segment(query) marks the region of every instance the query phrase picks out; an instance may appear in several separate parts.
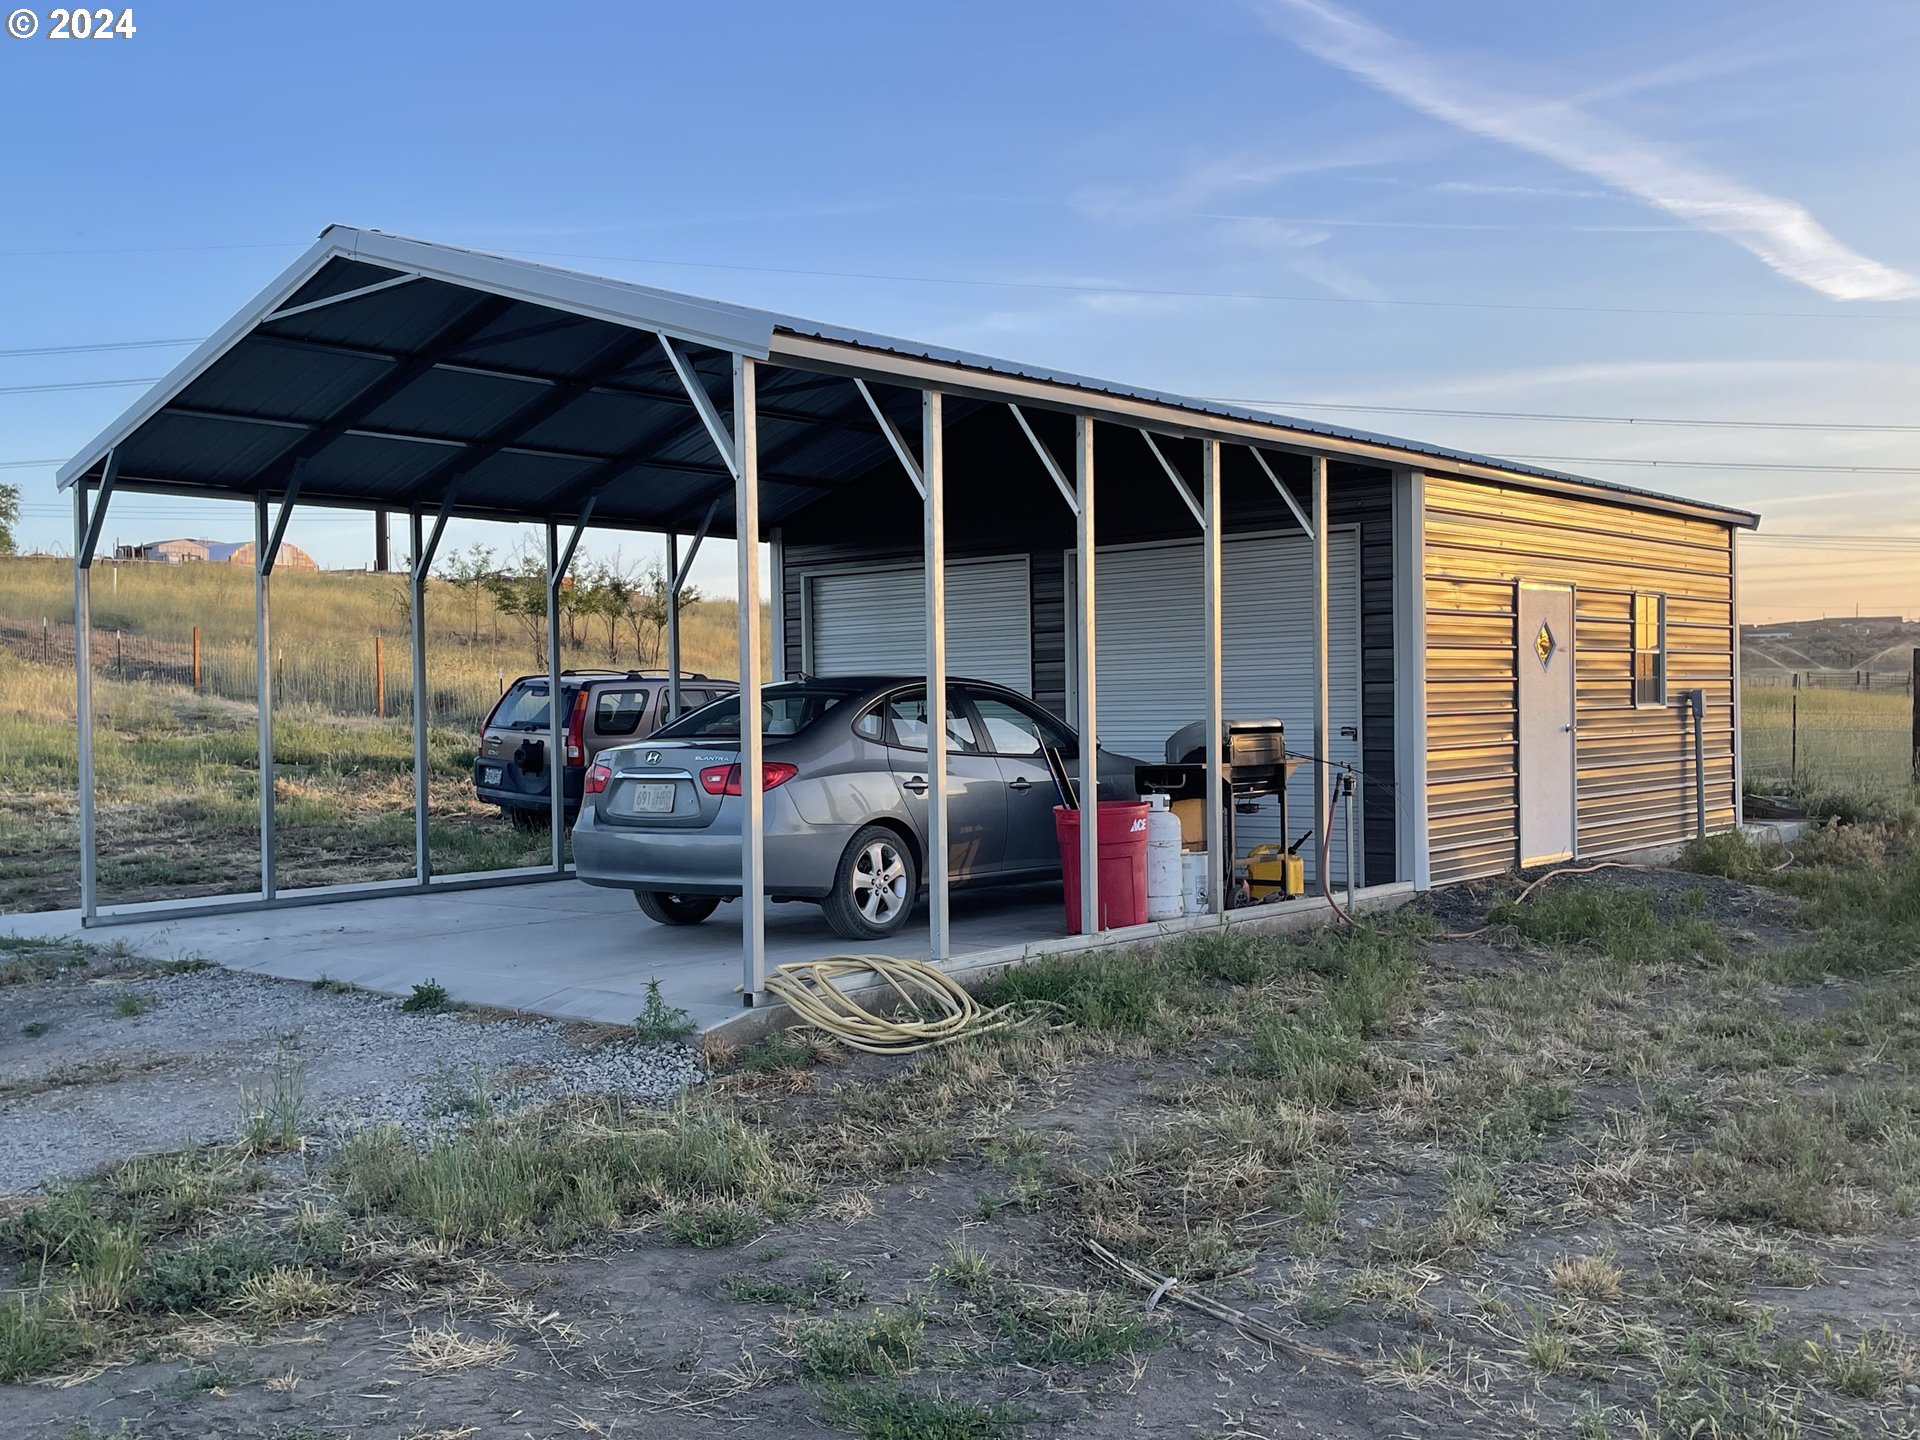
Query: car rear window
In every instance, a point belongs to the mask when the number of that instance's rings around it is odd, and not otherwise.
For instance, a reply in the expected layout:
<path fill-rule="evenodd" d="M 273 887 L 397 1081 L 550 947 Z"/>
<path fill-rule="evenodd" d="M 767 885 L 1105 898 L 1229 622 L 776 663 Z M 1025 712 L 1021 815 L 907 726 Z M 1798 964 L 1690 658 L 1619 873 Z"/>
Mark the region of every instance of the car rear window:
<path fill-rule="evenodd" d="M 846 691 L 782 685 L 768 687 L 762 691 L 762 734 L 767 738 L 780 738 L 800 734 L 850 697 Z M 739 698 L 730 695 L 656 732 L 660 739 L 738 738 L 740 731 Z"/>
<path fill-rule="evenodd" d="M 489 722 L 492 727 L 520 730 L 543 730 L 549 728 L 548 685 L 545 681 L 518 680 L 501 700 Z"/>

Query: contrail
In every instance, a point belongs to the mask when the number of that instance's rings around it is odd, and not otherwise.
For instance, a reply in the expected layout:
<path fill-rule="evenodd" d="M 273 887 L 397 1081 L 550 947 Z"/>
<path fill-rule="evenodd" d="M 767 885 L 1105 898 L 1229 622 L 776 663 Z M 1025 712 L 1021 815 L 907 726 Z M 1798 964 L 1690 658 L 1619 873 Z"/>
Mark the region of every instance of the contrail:
<path fill-rule="evenodd" d="M 1510 93 L 1435 65 L 1420 52 L 1362 18 L 1323 0 L 1248 0 L 1258 14 L 1280 34 L 1326 62 L 1346 70 L 1407 105 L 1477 135 L 1539 155 L 1638 198 L 1699 228 L 1734 241 L 1783 275 L 1837 300 L 1896 300 L 1920 297 L 1920 279 L 1855 252 L 1822 226 L 1806 208 L 1702 168 L 1563 101 Z"/>

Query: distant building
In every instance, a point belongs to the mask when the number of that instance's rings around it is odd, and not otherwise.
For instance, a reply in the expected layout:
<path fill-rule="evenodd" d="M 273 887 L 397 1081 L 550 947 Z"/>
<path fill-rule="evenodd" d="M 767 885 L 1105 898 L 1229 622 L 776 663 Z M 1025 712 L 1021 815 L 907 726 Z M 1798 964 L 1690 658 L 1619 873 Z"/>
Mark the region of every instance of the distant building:
<path fill-rule="evenodd" d="M 115 547 L 115 560 L 172 563 L 206 562 L 253 566 L 255 552 L 253 542 L 223 542 L 200 539 L 178 538 Z M 283 541 L 276 562 L 277 569 L 317 570 L 317 564 L 310 555 L 291 543 Z"/>

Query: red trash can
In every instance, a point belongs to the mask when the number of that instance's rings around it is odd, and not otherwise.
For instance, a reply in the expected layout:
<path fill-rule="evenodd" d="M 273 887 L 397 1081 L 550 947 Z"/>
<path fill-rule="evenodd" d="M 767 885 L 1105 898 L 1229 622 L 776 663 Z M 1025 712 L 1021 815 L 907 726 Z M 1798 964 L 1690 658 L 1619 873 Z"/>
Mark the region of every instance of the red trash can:
<path fill-rule="evenodd" d="M 1098 804 L 1098 897 L 1103 929 L 1147 924 L 1147 841 L 1149 805 L 1145 802 L 1105 801 Z M 1080 828 L 1082 811 L 1056 806 L 1054 812 L 1063 872 L 1067 933 L 1081 933 L 1081 861 Z"/>

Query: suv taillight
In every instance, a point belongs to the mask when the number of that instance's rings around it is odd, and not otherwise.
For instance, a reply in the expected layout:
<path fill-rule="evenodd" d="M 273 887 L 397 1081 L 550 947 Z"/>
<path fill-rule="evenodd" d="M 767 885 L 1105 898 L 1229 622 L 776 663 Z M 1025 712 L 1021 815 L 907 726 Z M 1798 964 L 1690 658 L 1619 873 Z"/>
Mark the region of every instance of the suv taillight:
<path fill-rule="evenodd" d="M 583 743 L 584 726 L 589 705 L 589 695 L 585 688 L 576 691 L 565 734 L 565 760 L 567 764 L 580 764 L 584 758 Z"/>
<path fill-rule="evenodd" d="M 596 761 L 587 771 L 584 780 L 584 790 L 587 795 L 599 794 L 605 791 L 610 781 L 612 772 L 606 763 Z"/>
<path fill-rule="evenodd" d="M 707 794 L 736 796 L 742 794 L 741 766 L 737 763 L 713 766 L 700 770 L 699 783 Z M 786 762 L 770 761 L 762 765 L 762 790 L 771 790 L 785 783 L 797 774 L 797 766 Z"/>

